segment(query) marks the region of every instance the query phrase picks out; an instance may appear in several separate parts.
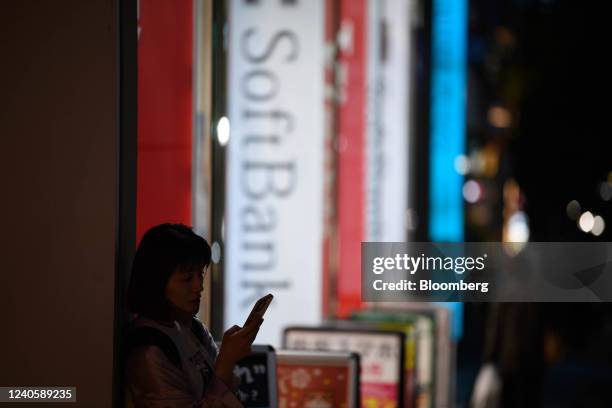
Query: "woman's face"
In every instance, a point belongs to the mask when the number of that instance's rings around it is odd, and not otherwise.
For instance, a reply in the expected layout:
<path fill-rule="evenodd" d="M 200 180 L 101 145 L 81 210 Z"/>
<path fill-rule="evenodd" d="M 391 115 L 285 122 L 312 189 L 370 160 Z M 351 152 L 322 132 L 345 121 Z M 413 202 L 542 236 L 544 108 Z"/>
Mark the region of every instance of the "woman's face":
<path fill-rule="evenodd" d="M 200 303 L 201 293 L 203 289 L 203 282 L 205 274 L 205 266 L 202 270 L 198 269 L 177 268 L 170 277 L 166 286 L 165 291 L 166 298 L 177 308 L 185 313 L 194 314 L 198 312 Z"/>

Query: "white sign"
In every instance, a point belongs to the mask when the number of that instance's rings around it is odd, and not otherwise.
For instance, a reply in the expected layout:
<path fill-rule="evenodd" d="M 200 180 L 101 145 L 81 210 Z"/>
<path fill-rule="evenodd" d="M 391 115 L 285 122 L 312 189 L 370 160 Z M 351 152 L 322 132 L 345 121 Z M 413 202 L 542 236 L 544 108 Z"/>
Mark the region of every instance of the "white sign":
<path fill-rule="evenodd" d="M 227 201 L 225 227 L 225 322 L 226 326 L 243 323 L 256 300 L 268 292 L 275 295 L 256 342 L 279 346 L 283 327 L 294 324 L 319 324 L 322 318 L 322 290 L 321 285 L 322 253 L 324 120 L 324 6 L 322 0 L 273 1 L 269 0 L 232 0 L 230 4 L 229 25 L 229 110 L 230 133 L 227 156 Z"/>
<path fill-rule="evenodd" d="M 368 89 L 367 100 L 366 196 L 366 240 L 373 241 L 403 242 L 407 239 L 405 218 L 409 204 L 410 149 L 411 130 L 410 132 L 411 114 L 410 98 L 412 23 L 413 0 L 368 0 L 367 63 Z"/>

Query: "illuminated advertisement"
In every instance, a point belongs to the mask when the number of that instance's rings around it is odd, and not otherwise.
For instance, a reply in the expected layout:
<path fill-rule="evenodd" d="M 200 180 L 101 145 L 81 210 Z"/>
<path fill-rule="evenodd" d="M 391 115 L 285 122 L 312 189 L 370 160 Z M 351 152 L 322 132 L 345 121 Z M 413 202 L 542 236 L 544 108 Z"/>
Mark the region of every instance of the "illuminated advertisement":
<path fill-rule="evenodd" d="M 433 4 L 432 19 L 432 48 L 430 126 L 430 154 L 429 233 L 430 241 L 445 242 L 461 242 L 464 238 L 464 220 L 462 194 L 463 176 L 456 171 L 454 165 L 456 158 L 465 152 L 466 98 L 467 82 L 466 78 L 467 60 L 467 0 L 435 0 Z M 457 339 L 461 337 L 463 307 L 458 303 L 446 303 L 452 313 L 453 337 Z"/>
<path fill-rule="evenodd" d="M 347 353 L 321 353 L 280 351 L 277 364 L 279 404 L 280 408 L 298 407 L 311 408 L 344 408 L 354 407 L 355 403 L 358 377 L 359 363 L 356 355 Z"/>
<path fill-rule="evenodd" d="M 410 101 L 411 1 L 407 0 L 369 0 L 368 5 L 367 58 L 367 113 L 366 162 L 366 220 L 365 241 L 401 242 L 406 239 L 406 224 L 404 220 L 408 208 L 409 168 L 410 161 L 409 148 L 411 135 L 410 128 Z"/>
<path fill-rule="evenodd" d="M 321 328 L 289 328 L 285 331 L 284 348 L 297 350 L 342 351 L 356 352 L 360 355 L 361 369 L 360 385 L 362 407 L 373 408 L 380 408 L 403 407 L 404 365 L 404 354 L 405 334 L 401 332 Z"/>
<path fill-rule="evenodd" d="M 266 321 L 259 332 L 258 341 L 276 346 L 279 342 L 282 329 L 289 324 L 318 324 L 321 319 L 322 288 L 321 290 L 324 145 L 324 7 L 323 1 L 302 1 L 282 2 L 234 0 L 230 2 L 229 19 L 229 75 L 228 79 L 229 115 L 227 150 L 227 203 L 225 225 L 225 325 L 243 323 L 256 299 L 267 293 L 273 293 L 275 298 L 266 315 Z"/>
<path fill-rule="evenodd" d="M 354 255 L 359 252 L 360 241 L 403 241 L 407 238 L 405 219 L 409 203 L 410 114 L 411 32 L 412 2 L 407 0 L 342 0 L 340 4 L 340 25 L 338 38 L 339 54 L 338 161 L 338 317 L 345 317 L 361 307 L 359 280 L 356 271 L 359 267 L 359 261 Z"/>

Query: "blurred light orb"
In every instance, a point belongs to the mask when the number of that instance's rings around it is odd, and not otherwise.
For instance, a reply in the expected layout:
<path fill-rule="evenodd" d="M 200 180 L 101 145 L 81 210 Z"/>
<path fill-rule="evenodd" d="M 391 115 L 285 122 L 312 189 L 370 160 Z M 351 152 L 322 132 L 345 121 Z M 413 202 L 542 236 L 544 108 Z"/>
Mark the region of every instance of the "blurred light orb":
<path fill-rule="evenodd" d="M 529 239 L 530 231 L 526 214 L 522 211 L 518 211 L 511 216 L 508 220 L 508 240 L 511 242 L 527 242 Z"/>
<path fill-rule="evenodd" d="M 593 214 L 589 211 L 585 211 L 580 217 L 578 223 L 581 230 L 586 233 L 590 232 L 593 228 L 594 224 L 594 218 Z"/>
<path fill-rule="evenodd" d="M 477 182 L 473 180 L 469 180 L 464 184 L 462 192 L 465 200 L 470 203 L 475 203 L 481 198 L 482 194 L 482 190 L 480 186 Z"/>
<path fill-rule="evenodd" d="M 465 155 L 461 154 L 456 157 L 454 163 L 454 167 L 458 174 L 465 175 L 470 172 L 470 166 L 471 168 L 470 159 Z"/>
<path fill-rule="evenodd" d="M 508 28 L 501 26 L 495 27 L 495 38 L 498 44 L 507 47 L 512 47 L 515 43 L 515 37 L 512 31 Z"/>
<path fill-rule="evenodd" d="M 221 146 L 225 146 L 228 142 L 230 137 L 230 123 L 227 117 L 223 116 L 219 121 L 217 125 L 217 137 L 219 142 Z"/>
<path fill-rule="evenodd" d="M 594 219 L 593 224 L 593 228 L 591 229 L 591 233 L 596 236 L 599 236 L 604 232 L 605 228 L 605 224 L 604 219 L 600 216 L 595 216 Z"/>
<path fill-rule="evenodd" d="M 470 164 L 470 173 L 477 175 L 482 175 L 484 171 L 486 163 L 485 162 L 485 158 L 483 152 L 479 149 L 474 149 L 470 154 L 469 160 Z"/>
<path fill-rule="evenodd" d="M 211 250 L 211 259 L 214 264 L 218 264 L 220 262 L 221 258 L 221 249 L 220 244 L 216 241 L 212 243 Z"/>
<path fill-rule="evenodd" d="M 580 214 L 581 208 L 580 203 L 576 200 L 572 200 L 567 204 L 566 209 L 567 216 L 572 220 L 577 220 Z"/>
<path fill-rule="evenodd" d="M 612 197 L 612 185 L 608 182 L 603 182 L 599 184 L 599 189 L 600 197 L 605 201 L 609 201 Z"/>
<path fill-rule="evenodd" d="M 489 122 L 493 127 L 500 128 L 507 128 L 511 125 L 512 119 L 511 113 L 505 108 L 498 106 L 494 106 L 489 109 L 487 117 Z"/>

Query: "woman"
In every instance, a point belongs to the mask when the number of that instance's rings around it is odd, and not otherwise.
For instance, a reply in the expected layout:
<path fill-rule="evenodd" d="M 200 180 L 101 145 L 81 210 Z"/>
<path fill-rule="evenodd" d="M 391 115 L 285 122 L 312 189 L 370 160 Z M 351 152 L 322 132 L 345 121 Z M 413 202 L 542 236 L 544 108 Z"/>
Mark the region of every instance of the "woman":
<path fill-rule="evenodd" d="M 128 301 L 131 311 L 137 316 L 128 329 L 126 349 L 126 396 L 128 403 L 136 407 L 239 407 L 243 406 L 233 393 L 235 386 L 233 367 L 237 361 L 249 354 L 253 342 L 263 319 L 259 319 L 242 328 L 235 326 L 225 331 L 219 351 L 208 330 L 195 316 L 199 308 L 204 276 L 211 259 L 210 247 L 204 239 L 196 234 L 187 226 L 175 224 L 163 224 L 152 228 L 144 235 L 136 252 L 128 292 Z"/>

